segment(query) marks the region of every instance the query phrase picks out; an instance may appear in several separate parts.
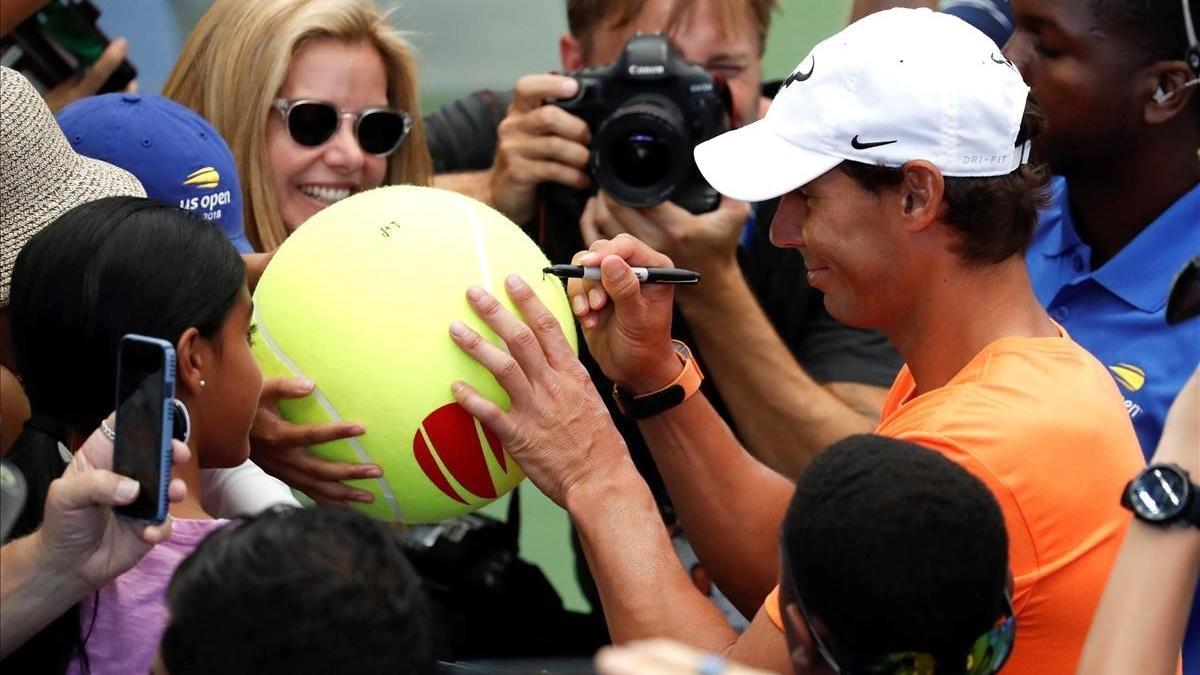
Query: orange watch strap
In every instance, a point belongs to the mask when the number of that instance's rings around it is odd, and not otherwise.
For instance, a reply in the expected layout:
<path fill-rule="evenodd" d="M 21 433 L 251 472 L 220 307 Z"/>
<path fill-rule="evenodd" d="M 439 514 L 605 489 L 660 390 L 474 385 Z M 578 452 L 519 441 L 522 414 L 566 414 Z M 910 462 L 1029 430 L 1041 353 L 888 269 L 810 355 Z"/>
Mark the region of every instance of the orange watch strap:
<path fill-rule="evenodd" d="M 621 390 L 618 386 L 614 385 L 613 395 L 619 409 L 627 416 L 638 419 L 654 416 L 681 404 L 693 396 L 700 388 L 704 378 L 698 363 L 685 343 L 673 339 L 672 344 L 684 367 L 675 380 L 659 390 L 638 396 L 631 396 Z"/>

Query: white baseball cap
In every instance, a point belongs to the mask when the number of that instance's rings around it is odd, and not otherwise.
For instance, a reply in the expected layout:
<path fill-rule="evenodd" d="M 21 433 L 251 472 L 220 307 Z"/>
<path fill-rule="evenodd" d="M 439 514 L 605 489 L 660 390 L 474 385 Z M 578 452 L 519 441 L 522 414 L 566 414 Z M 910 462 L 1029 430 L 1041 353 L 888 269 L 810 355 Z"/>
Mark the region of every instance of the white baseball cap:
<path fill-rule="evenodd" d="M 924 9 L 897 8 L 869 15 L 818 44 L 785 81 L 763 119 L 700 144 L 694 149 L 696 164 L 708 182 L 721 193 L 747 202 L 775 198 L 804 185 L 846 160 L 897 168 L 914 159 L 931 161 L 945 176 L 996 176 L 1010 173 L 1028 160 L 1029 143 L 1016 144 L 1029 90 L 1016 68 L 986 35 L 958 18 Z"/>

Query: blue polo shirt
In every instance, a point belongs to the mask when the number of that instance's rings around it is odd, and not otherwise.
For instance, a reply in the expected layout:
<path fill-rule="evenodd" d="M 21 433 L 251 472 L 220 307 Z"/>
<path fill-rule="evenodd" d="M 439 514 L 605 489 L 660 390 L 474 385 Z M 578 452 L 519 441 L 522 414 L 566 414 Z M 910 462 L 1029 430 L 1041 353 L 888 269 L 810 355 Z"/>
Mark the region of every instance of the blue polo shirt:
<path fill-rule="evenodd" d="M 1200 362 L 1200 317 L 1172 327 L 1165 323 L 1166 300 L 1176 275 L 1192 257 L 1200 253 L 1200 184 L 1190 190 L 1098 270 L 1090 270 L 1091 248 L 1078 237 L 1068 203 L 1066 181 L 1058 176 L 1052 180 L 1052 203 L 1041 215 L 1026 257 L 1034 292 L 1051 316 L 1066 328 L 1072 338 L 1099 359 L 1116 379 L 1146 458 L 1151 457 L 1157 445 L 1169 405 Z"/>

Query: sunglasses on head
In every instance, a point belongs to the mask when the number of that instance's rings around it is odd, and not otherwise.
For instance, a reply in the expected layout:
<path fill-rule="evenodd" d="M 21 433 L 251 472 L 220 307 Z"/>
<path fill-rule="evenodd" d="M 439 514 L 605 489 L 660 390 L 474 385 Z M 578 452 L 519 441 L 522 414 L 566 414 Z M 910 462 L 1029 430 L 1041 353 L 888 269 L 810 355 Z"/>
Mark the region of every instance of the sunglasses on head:
<path fill-rule="evenodd" d="M 965 668 L 939 668 L 937 657 L 927 653 L 917 652 L 898 652 L 866 658 L 843 658 L 840 662 L 835 658 L 826 640 L 822 638 L 795 587 L 791 585 L 789 590 L 804 620 L 821 656 L 836 673 L 851 675 L 934 675 L 941 672 L 964 672 L 968 675 L 992 675 L 1001 669 L 1010 655 L 1015 638 L 1016 622 L 1009 592 L 1004 590 L 1005 614 L 993 627 L 976 639 L 965 656 Z"/>
<path fill-rule="evenodd" d="M 399 148 L 407 136 L 412 126 L 412 117 L 408 112 L 380 107 L 371 107 L 356 111 L 344 111 L 327 102 L 307 99 L 291 99 L 279 98 L 274 101 L 272 107 L 279 112 L 291 137 L 296 143 L 308 147 L 320 146 L 329 140 L 338 129 L 343 118 L 349 117 L 355 120 L 355 136 L 362 150 L 369 154 L 383 156 L 389 155 Z"/>

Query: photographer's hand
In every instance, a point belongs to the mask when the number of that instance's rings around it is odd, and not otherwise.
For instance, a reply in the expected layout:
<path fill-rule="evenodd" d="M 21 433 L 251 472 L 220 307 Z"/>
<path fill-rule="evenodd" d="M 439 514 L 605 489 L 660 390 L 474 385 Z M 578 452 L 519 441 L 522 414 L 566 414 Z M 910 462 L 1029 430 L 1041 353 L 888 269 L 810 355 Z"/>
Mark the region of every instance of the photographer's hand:
<path fill-rule="evenodd" d="M 611 240 L 600 239 L 592 243 L 589 251 L 575 255 L 574 264 L 603 268 L 601 281 L 570 280 L 567 287 L 573 311 L 579 319 L 591 353 L 609 378 L 631 394 L 649 393 L 667 385 L 677 377 L 682 367 L 672 347 L 670 330 L 672 315 L 673 290 L 670 285 L 641 284 L 630 269 L 631 265 L 650 267 L 674 267 L 672 260 L 630 235 L 622 234 Z"/>
<path fill-rule="evenodd" d="M 579 189 L 586 189 L 590 184 L 587 169 L 589 154 L 590 130 L 583 120 L 554 105 L 545 105 L 546 100 L 569 98 L 577 93 L 579 84 L 571 77 L 549 74 L 523 76 L 516 84 L 515 95 L 505 118 L 499 126 L 497 151 L 492 167 L 489 171 L 490 203 L 517 223 L 526 223 L 535 213 L 537 185 L 544 182 L 555 182 Z"/>
<path fill-rule="evenodd" d="M 125 39 L 116 39 L 109 43 L 105 50 L 91 67 L 81 75 L 68 80 L 48 91 L 43 95 L 48 107 L 55 114 L 71 103 L 79 99 L 95 95 L 126 58 L 128 46 Z M 138 88 L 136 80 L 132 80 L 125 88 L 124 92 L 136 92 Z"/>
<path fill-rule="evenodd" d="M 580 222 L 582 236 L 588 245 L 602 237 L 610 239 L 624 233 L 632 235 L 652 248 L 670 257 L 677 266 L 700 272 L 706 276 L 716 276 L 719 272 L 737 269 L 736 252 L 740 235 L 749 215 L 749 204 L 723 197 L 716 210 L 696 215 L 669 201 L 646 209 L 626 207 L 602 191 L 589 201 Z"/>

